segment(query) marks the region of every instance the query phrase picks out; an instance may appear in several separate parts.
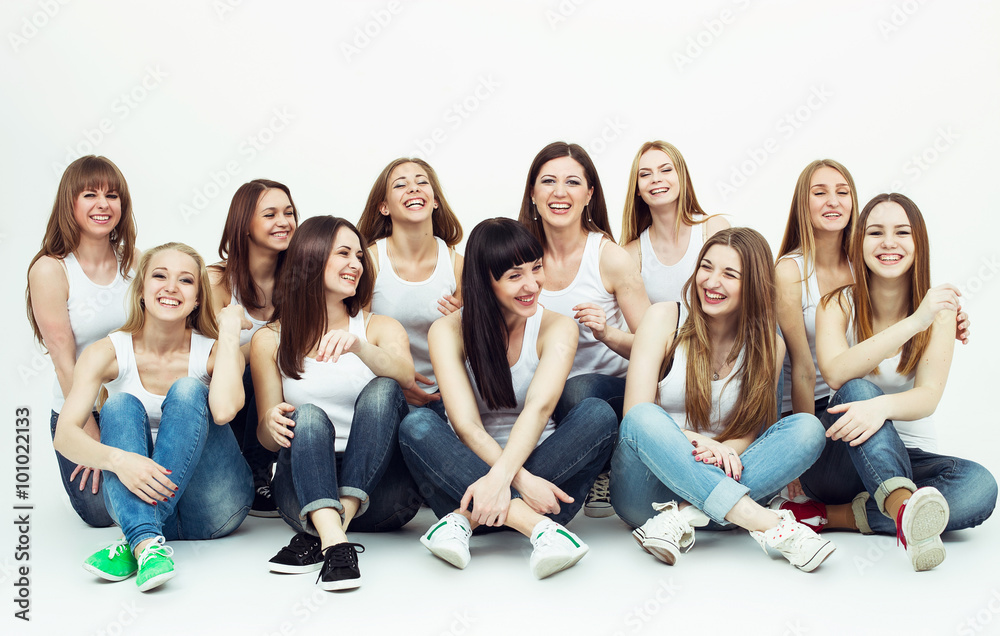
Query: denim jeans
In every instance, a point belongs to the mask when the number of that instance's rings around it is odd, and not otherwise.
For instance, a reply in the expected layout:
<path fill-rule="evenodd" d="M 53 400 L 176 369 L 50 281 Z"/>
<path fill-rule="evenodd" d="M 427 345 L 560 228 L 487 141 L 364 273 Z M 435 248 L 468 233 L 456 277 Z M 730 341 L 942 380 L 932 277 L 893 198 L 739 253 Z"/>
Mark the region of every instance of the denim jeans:
<path fill-rule="evenodd" d="M 611 500 L 617 514 L 631 526 L 636 527 L 646 522 L 655 512 L 651 506 L 653 502 L 686 501 L 700 509 L 719 526 L 729 524 L 724 518 L 744 494 L 759 503 L 765 503 L 783 487 L 798 476 L 816 460 L 824 446 L 823 430 L 815 415 L 795 414 L 782 419 L 767 429 L 740 455 L 743 471 L 739 482 L 729 477 L 718 467 L 694 461 L 692 444 L 682 430 L 662 408 L 653 403 L 643 403 L 632 408 L 623 420 L 618 444 L 612 462 Z"/>
<path fill-rule="evenodd" d="M 250 468 L 253 475 L 255 486 L 264 482 L 271 482 L 271 470 L 276 460 L 277 453 L 268 450 L 262 446 L 257 436 L 258 417 L 250 366 L 246 366 L 243 377 L 243 383 L 245 395 L 245 404 L 230 424 L 240 449 Z"/>
<path fill-rule="evenodd" d="M 810 498 L 829 504 L 850 503 L 858 493 L 867 491 L 870 495 L 865 507 L 867 522 L 873 533 L 896 534 L 895 521 L 884 513 L 884 502 L 889 493 L 901 487 L 912 491 L 919 487 L 932 486 L 938 489 L 949 503 L 950 515 L 946 531 L 974 527 L 989 517 L 995 507 L 997 495 L 997 482 L 987 469 L 977 463 L 959 458 L 940 455 L 905 446 L 891 421 L 887 420 L 879 430 L 863 443 L 853 447 L 843 441 L 827 440 L 821 456 L 801 478 L 803 489 Z M 829 401 L 830 406 L 870 399 L 883 394 L 875 384 L 863 379 L 854 379 L 844 384 Z M 824 413 L 820 420 L 825 428 L 832 426 L 841 415 Z"/>
<path fill-rule="evenodd" d="M 625 387 L 625 379 L 601 374 L 592 373 L 575 376 L 566 381 L 562 394 L 553 413 L 553 418 L 558 425 L 574 407 L 585 399 L 595 397 L 609 403 L 615 411 L 617 421 L 621 422 Z"/>
<path fill-rule="evenodd" d="M 149 457 L 172 473 L 168 476 L 178 488 L 175 496 L 150 506 L 125 487 L 113 472 L 105 471 L 104 496 L 108 510 L 119 525 L 133 550 L 143 540 L 162 535 L 168 540 L 198 540 L 219 538 L 233 532 L 247 515 L 253 498 L 251 474 L 228 425 L 217 425 L 212 421 L 208 405 L 208 388 L 197 379 L 186 377 L 178 380 L 171 386 L 162 404 L 162 414 L 155 447 L 146 413 L 140 401 L 130 394 L 122 393 L 110 397 L 101 410 L 101 441 L 106 445 Z"/>
<path fill-rule="evenodd" d="M 361 392 L 356 401 L 348 443 L 342 455 L 335 452 L 335 428 L 324 410 L 312 404 L 298 405 L 289 417 L 296 422 L 290 448 L 280 448 L 272 488 L 276 505 L 283 519 L 296 531 L 317 534 L 315 527 L 308 520 L 307 513 L 323 508 L 332 508 L 343 512 L 340 496 L 355 496 L 362 502 L 348 530 L 364 532 L 396 530 L 406 524 L 417 512 L 423 500 L 403 460 L 398 443 L 399 424 L 409 410 L 399 384 L 390 378 L 376 377 Z"/>
<path fill-rule="evenodd" d="M 570 411 L 552 434 L 533 450 L 522 466 L 529 472 L 558 486 L 574 499 L 573 503 L 560 503 L 560 513 L 546 515 L 564 526 L 572 519 L 583 504 L 589 490 L 611 453 L 617 429 L 617 422 L 612 408 L 605 402 L 595 397 L 583 401 Z M 407 416 L 400 426 L 399 440 L 405 460 L 432 510 L 439 518 L 457 509 L 468 486 L 488 473 L 491 467 L 463 443 L 448 424 L 429 409 L 420 409 Z M 512 487 L 512 497 L 519 496 Z"/>
<path fill-rule="evenodd" d="M 88 478 L 82 491 L 79 488 L 81 478 L 80 474 L 71 484 L 70 477 L 77 464 L 66 459 L 60 453 L 56 452 L 57 459 L 63 486 L 66 491 L 73 509 L 84 522 L 93 527 L 106 527 L 114 525 L 114 521 L 108 513 L 102 493 L 104 481 L 103 473 L 99 480 L 99 489 L 97 494 L 92 493 L 92 478 Z M 50 421 L 50 434 L 54 437 L 59 414 L 52 410 Z M 94 418 L 100 424 L 99 413 L 93 412 Z"/>

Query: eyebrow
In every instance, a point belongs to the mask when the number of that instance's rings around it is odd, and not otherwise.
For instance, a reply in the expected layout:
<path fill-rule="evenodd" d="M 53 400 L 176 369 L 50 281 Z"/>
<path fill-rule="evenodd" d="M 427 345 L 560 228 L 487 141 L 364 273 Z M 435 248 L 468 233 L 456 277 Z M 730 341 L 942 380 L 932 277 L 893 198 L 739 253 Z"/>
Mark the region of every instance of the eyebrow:
<path fill-rule="evenodd" d="M 405 180 L 409 177 L 405 176 L 401 176 L 394 179 L 391 181 L 394 183 L 400 180 Z M 427 178 L 427 175 L 426 175 L 422 173 L 418 173 L 414 175 L 413 174 L 414 178 L 421 178 L 419 177 Z"/>
<path fill-rule="evenodd" d="M 278 210 L 280 206 L 270 206 L 266 208 L 265 208 L 261 211 L 262 213 L 266 212 L 270 210 Z M 293 209 L 293 206 L 289 204 L 289 205 L 283 207 L 284 210 Z"/>
<path fill-rule="evenodd" d="M 544 173 L 546 174 L 540 174 L 538 178 L 548 177 L 557 178 L 557 176 L 553 174 L 549 173 Z M 582 179 L 584 178 L 575 174 L 570 174 L 565 177 L 568 178 L 573 178 Z"/>
<path fill-rule="evenodd" d="M 845 182 L 841 182 L 843 183 L 837 183 L 833 186 L 835 187 L 849 187 L 847 183 Z M 810 185 L 810 189 L 818 187 L 828 187 L 828 185 L 826 184 L 815 184 L 811 186 Z"/>
<path fill-rule="evenodd" d="M 161 270 L 169 273 L 169 269 L 163 266 L 153 268 L 151 273 L 156 272 Z M 194 273 L 189 271 L 183 270 L 179 273 L 182 275 L 187 275 L 194 276 Z"/>
<path fill-rule="evenodd" d="M 882 228 L 886 227 L 882 224 L 876 223 L 872 223 L 868 225 L 867 224 L 866 229 L 878 227 L 876 228 Z M 897 229 L 902 228 L 910 228 L 911 226 L 908 222 L 903 224 L 899 224 L 892 226 Z"/>
<path fill-rule="evenodd" d="M 663 163 L 655 167 L 655 169 L 661 169 L 665 167 L 673 167 L 673 166 L 672 162 L 668 161 L 668 162 Z M 651 170 L 654 168 L 644 167 L 640 167 L 639 171 L 646 170 Z"/>

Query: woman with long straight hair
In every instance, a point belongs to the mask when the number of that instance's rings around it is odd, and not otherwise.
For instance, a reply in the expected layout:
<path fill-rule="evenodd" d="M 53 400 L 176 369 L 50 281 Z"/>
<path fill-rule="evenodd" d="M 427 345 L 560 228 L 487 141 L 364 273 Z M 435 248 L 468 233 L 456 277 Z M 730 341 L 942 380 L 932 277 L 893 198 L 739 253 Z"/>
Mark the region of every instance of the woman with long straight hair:
<path fill-rule="evenodd" d="M 356 555 L 365 548 L 348 540 L 346 530 L 371 532 L 399 529 L 415 515 L 422 501 L 401 457 L 397 440 L 399 423 L 408 411 L 401 387 L 411 388 L 415 374 L 404 329 L 396 320 L 362 311 L 370 301 L 374 282 L 367 247 L 356 228 L 347 220 L 326 215 L 305 220 L 289 245 L 286 264 L 278 285 L 272 322 L 254 335 L 251 346 L 251 364 L 260 421 L 257 434 L 264 447 L 279 454 L 273 482 L 275 503 L 281 516 L 298 534 L 268 562 L 271 572 L 303 573 L 321 570 L 316 583 L 325 591 L 359 588 L 362 579 Z"/>
<path fill-rule="evenodd" d="M 273 312 L 274 289 L 284 263 L 286 250 L 298 224 L 298 216 L 288 187 L 282 183 L 265 179 L 256 179 L 240 186 L 232 198 L 218 252 L 222 261 L 209 267 L 213 296 L 217 307 L 240 305 L 252 327 L 240 333 L 240 346 L 248 360 L 252 335 L 269 321 Z M 276 456 L 262 447 L 257 439 L 256 430 L 258 420 L 250 367 L 246 366 L 243 381 L 246 398 L 244 407 L 230 425 L 254 476 L 254 502 L 249 514 L 260 517 L 278 517 L 271 493 L 271 473 Z"/>
<path fill-rule="evenodd" d="M 62 175 L 41 247 L 29 265 L 26 297 L 27 315 L 37 340 L 45 346 L 53 362 L 56 376 L 49 432 L 54 436 L 61 407 L 72 387 L 75 364 L 86 347 L 103 338 L 123 324 L 127 316 L 125 303 L 130 277 L 138 257 L 135 247 L 136 231 L 128 185 L 116 165 L 107 158 L 90 155 L 71 162 Z M 101 472 L 81 464 L 74 464 L 57 452 L 57 459 L 63 484 L 73 508 L 84 522 L 96 528 L 113 525 L 100 492 Z M 83 429 L 94 440 L 100 439 L 99 417 L 95 402 Z M 79 485 L 73 484 L 79 475 Z"/>
<path fill-rule="evenodd" d="M 172 548 L 164 544 L 168 540 L 201 540 L 222 537 L 234 531 L 246 517 L 252 498 L 250 472 L 227 425 L 243 405 L 242 375 L 245 361 L 239 347 L 239 331 L 249 325 L 238 307 L 225 308 L 216 318 L 204 263 L 196 251 L 181 243 L 167 243 L 143 253 L 128 293 L 129 316 L 122 328 L 88 347 L 78 360 L 72 387 L 58 421 L 54 442 L 56 449 L 70 460 L 105 471 L 103 494 L 108 511 L 121 527 L 125 537 L 88 557 L 83 567 L 104 580 L 122 581 L 136 574 L 140 592 L 156 588 L 175 576 Z M 103 386 L 110 396 L 101 409 L 100 441 L 92 439 L 85 429 L 93 404 Z"/>
<path fill-rule="evenodd" d="M 807 505 L 820 527 L 897 535 L 916 571 L 929 570 L 944 561 L 945 551 L 940 535 L 944 531 L 976 526 L 990 516 L 996 504 L 997 480 L 976 462 L 937 454 L 935 427 L 931 418 L 944 391 L 954 349 L 956 313 L 959 309 L 959 290 L 951 284 L 930 287 L 929 242 L 926 225 L 917 206 L 903 194 L 879 194 L 868 203 L 860 215 L 850 254 L 856 281 L 825 296 L 817 311 L 817 357 L 823 376 L 835 392 L 822 418 L 827 440 L 822 456 L 801 478 L 803 489 L 816 501 L 799 504 L 795 512 L 801 516 Z"/>
<path fill-rule="evenodd" d="M 376 277 L 370 309 L 377 314 L 389 316 L 399 321 L 407 332 L 416 373 L 414 387 L 405 391 L 408 403 L 416 407 L 430 407 L 443 416 L 445 412 L 434 377 L 427 341 L 427 332 L 435 320 L 461 307 L 461 278 L 463 259 L 454 248 L 462 239 L 462 228 L 443 193 L 436 173 L 428 163 L 418 158 L 398 158 L 389 163 L 375 180 L 359 222 L 359 230 L 372 246 L 369 250 Z"/>
<path fill-rule="evenodd" d="M 762 236 L 750 228 L 729 228 L 710 236 L 699 254 L 698 267 L 685 285 L 685 321 L 678 303 L 657 303 L 647 313 L 636 335 L 627 381 L 624 418 L 612 464 L 612 501 L 619 516 L 629 524 L 640 547 L 671 566 L 682 552 L 694 546 L 694 527 L 736 525 L 747 529 L 764 549 L 774 548 L 799 569 L 812 572 L 836 548 L 785 511 L 774 512 L 761 505 L 812 464 L 823 448 L 823 432 L 815 415 L 799 413 L 778 421 L 774 399 L 783 351 L 774 314 L 774 276 L 770 250 Z"/>
<path fill-rule="evenodd" d="M 529 538 L 533 547 L 529 565 L 535 577 L 543 578 L 574 565 L 589 548 L 564 526 L 577 513 L 590 486 L 610 455 L 618 423 L 610 405 L 596 398 L 584 399 L 557 423 L 552 418 L 573 361 L 579 332 L 571 319 L 540 307 L 539 297 L 545 278 L 542 247 L 526 228 L 509 218 L 483 220 L 470 234 L 463 277 L 464 309 L 434 322 L 429 335 L 431 356 L 450 425 L 430 409 L 416 409 L 400 425 L 400 443 L 406 462 L 439 519 L 420 540 L 436 556 L 461 569 L 470 561 L 469 538 L 476 527 L 511 527 Z"/>

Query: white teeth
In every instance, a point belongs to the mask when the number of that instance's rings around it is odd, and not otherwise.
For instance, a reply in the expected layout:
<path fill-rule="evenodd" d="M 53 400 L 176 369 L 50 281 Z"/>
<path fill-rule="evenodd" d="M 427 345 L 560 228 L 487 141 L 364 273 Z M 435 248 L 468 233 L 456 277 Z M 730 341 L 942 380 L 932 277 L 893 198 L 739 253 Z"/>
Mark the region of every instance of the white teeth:
<path fill-rule="evenodd" d="M 277 238 L 283 238 L 287 237 L 288 233 L 287 231 L 284 231 L 280 232 L 276 232 L 272 234 Z"/>
<path fill-rule="evenodd" d="M 836 218 L 841 216 L 841 214 L 836 212 L 827 212 L 822 215 L 826 218 Z"/>
<path fill-rule="evenodd" d="M 561 210 L 564 209 L 568 209 L 572 206 L 566 203 L 553 203 L 548 206 L 552 209 L 557 209 Z"/>
<path fill-rule="evenodd" d="M 895 262 L 899 261 L 901 257 L 898 255 L 883 255 L 878 257 L 879 260 L 884 262 L 886 261 Z"/>
<path fill-rule="evenodd" d="M 404 205 L 408 208 L 423 206 L 425 202 L 421 199 L 414 199 L 406 202 Z"/>
<path fill-rule="evenodd" d="M 172 299 L 163 298 L 158 300 L 161 305 L 173 307 L 179 306 L 179 301 Z"/>
<path fill-rule="evenodd" d="M 351 281 L 352 282 L 356 281 L 356 276 L 346 274 L 341 276 L 342 279 Z"/>
<path fill-rule="evenodd" d="M 516 300 L 523 303 L 529 303 L 533 300 L 534 296 L 535 295 L 528 295 L 530 296 L 515 297 Z"/>
<path fill-rule="evenodd" d="M 710 299 L 716 300 L 726 298 L 726 295 L 720 294 L 706 290 L 705 291 L 706 297 Z"/>
<path fill-rule="evenodd" d="M 650 193 L 655 195 L 656 194 L 664 193 L 668 191 L 668 188 L 658 188 L 650 191 Z"/>
<path fill-rule="evenodd" d="M 96 221 L 100 221 L 101 222 L 106 221 L 110 219 L 110 215 L 93 215 L 91 218 Z"/>

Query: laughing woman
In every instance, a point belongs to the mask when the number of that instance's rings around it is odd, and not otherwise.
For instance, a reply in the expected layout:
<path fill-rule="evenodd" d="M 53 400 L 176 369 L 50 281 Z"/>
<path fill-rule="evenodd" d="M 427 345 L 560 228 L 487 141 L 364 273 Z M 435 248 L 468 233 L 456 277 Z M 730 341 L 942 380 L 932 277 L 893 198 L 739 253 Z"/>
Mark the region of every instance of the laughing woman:
<path fill-rule="evenodd" d="M 420 540 L 433 554 L 461 569 L 470 561 L 469 538 L 476 526 L 511 527 L 529 538 L 533 546 L 529 567 L 541 579 L 571 566 L 586 554 L 588 547 L 563 526 L 578 512 L 586 492 L 609 456 L 618 425 L 612 408 L 602 400 L 590 397 L 572 409 L 556 426 L 552 416 L 573 361 L 579 331 L 570 319 L 542 308 L 538 297 L 545 279 L 541 246 L 525 227 L 510 219 L 489 219 L 476 226 L 468 240 L 466 266 L 463 273 L 464 309 L 434 322 L 429 335 L 432 360 L 451 426 L 430 409 L 414 410 L 400 426 L 400 443 L 407 463 L 440 520 Z"/>
<path fill-rule="evenodd" d="M 275 503 L 283 519 L 298 533 L 270 562 L 271 572 L 302 573 L 321 570 L 316 583 L 324 590 L 354 589 L 362 583 L 356 554 L 365 548 L 347 540 L 346 531 L 386 531 L 400 528 L 415 515 L 422 502 L 400 454 L 397 438 L 399 423 L 408 411 L 401 387 L 413 386 L 414 370 L 405 331 L 396 320 L 362 311 L 370 301 L 374 282 L 366 246 L 356 228 L 347 220 L 324 215 L 306 220 L 291 241 L 275 300 L 274 321 L 252 337 L 251 363 L 260 419 L 257 433 L 263 446 L 279 454 L 273 482 Z"/>
<path fill-rule="evenodd" d="M 760 505 L 809 467 L 823 449 L 823 433 L 816 416 L 801 413 L 776 421 L 774 394 L 784 347 L 776 334 L 774 311 L 774 276 L 770 250 L 760 233 L 744 227 L 719 231 L 706 242 L 699 255 L 698 267 L 685 286 L 688 319 L 681 322 L 678 303 L 659 303 L 649 310 L 636 335 L 625 397 L 625 415 L 613 461 L 612 501 L 619 516 L 635 529 L 633 535 L 642 548 L 669 565 L 694 544 L 694 526 L 735 524 L 748 530 L 763 548 L 774 548 L 799 569 L 812 572 L 835 548 L 785 511 L 774 512 Z"/>
<path fill-rule="evenodd" d="M 87 559 L 84 568 L 105 580 L 121 581 L 138 572 L 137 584 L 141 592 L 157 587 L 174 576 L 173 551 L 164 540 L 195 540 L 219 538 L 234 531 L 246 516 L 252 498 L 250 471 L 227 424 L 243 405 L 242 375 L 245 362 L 239 348 L 239 331 L 248 324 L 235 306 L 221 312 L 217 324 L 209 290 L 208 274 L 199 254 L 184 244 L 170 243 L 148 250 L 141 259 L 129 291 L 129 318 L 121 329 L 87 348 L 77 363 L 73 385 L 58 422 L 54 443 L 58 451 L 71 460 L 105 471 L 104 496 L 108 511 L 121 527 L 125 537 Z M 100 442 L 93 440 L 84 429 L 102 384 L 110 394 L 101 411 Z"/>
<path fill-rule="evenodd" d="M 851 252 L 856 281 L 823 298 L 817 314 L 817 357 L 823 376 L 835 392 L 822 419 L 828 441 L 821 457 L 800 479 L 806 494 L 820 502 L 817 512 L 827 527 L 898 535 L 916 571 L 929 570 L 946 558 L 941 532 L 977 526 L 992 514 L 997 499 L 997 481 L 984 467 L 971 461 L 937 454 L 934 423 L 931 419 L 944 390 L 954 350 L 955 322 L 959 307 L 958 290 L 950 284 L 930 288 L 929 242 L 926 226 L 918 207 L 903 194 L 882 194 L 873 198 L 861 213 Z"/>

